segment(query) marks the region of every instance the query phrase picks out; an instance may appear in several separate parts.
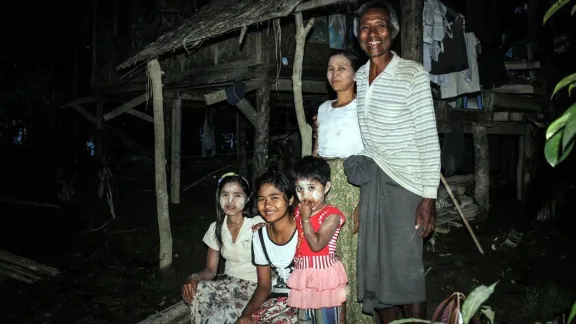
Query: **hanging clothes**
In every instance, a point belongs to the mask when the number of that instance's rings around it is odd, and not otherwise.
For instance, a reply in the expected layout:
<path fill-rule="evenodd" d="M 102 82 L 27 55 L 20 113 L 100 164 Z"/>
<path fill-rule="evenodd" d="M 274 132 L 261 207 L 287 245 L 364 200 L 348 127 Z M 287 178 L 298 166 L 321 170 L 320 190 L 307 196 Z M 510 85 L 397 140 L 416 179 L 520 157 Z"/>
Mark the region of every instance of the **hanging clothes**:
<path fill-rule="evenodd" d="M 205 119 L 203 127 L 202 148 L 202 156 L 207 157 L 209 153 L 211 157 L 215 156 L 216 152 L 215 148 L 217 147 L 215 142 L 213 116 L 212 109 L 207 107 L 206 110 Z"/>
<path fill-rule="evenodd" d="M 465 20 L 463 16 L 459 14 L 449 26 L 450 33 L 443 40 L 443 51 L 438 56 L 438 60 L 432 60 L 430 73 L 437 75 L 463 71 L 468 69 L 469 65 L 467 57 L 467 50 L 464 32 L 464 24 Z"/>
<path fill-rule="evenodd" d="M 438 0 L 425 0 L 423 10 L 423 22 L 424 26 L 423 31 L 423 42 L 427 45 L 427 50 L 424 54 L 424 58 L 430 60 L 438 60 L 439 55 L 443 50 L 443 40 L 445 36 L 447 27 L 446 17 L 447 7 Z"/>
<path fill-rule="evenodd" d="M 456 97 L 464 94 L 480 92 L 481 91 L 480 82 L 480 78 L 478 66 L 477 52 L 476 48 L 479 43 L 474 33 L 465 33 L 466 58 L 469 66 L 466 70 L 438 76 L 440 88 L 441 98 L 444 99 Z M 435 80 L 434 75 L 431 75 L 431 80 Z"/>

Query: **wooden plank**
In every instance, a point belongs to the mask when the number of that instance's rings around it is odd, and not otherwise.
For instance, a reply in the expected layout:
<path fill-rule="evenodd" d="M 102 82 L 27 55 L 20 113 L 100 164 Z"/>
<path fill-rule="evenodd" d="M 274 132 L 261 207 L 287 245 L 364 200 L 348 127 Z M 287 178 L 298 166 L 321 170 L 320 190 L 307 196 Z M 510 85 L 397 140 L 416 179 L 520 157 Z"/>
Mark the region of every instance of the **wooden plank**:
<path fill-rule="evenodd" d="M 206 105 L 210 105 L 227 100 L 225 89 L 221 89 L 216 91 L 209 93 L 204 94 L 204 100 L 206 104 Z M 263 86 L 263 82 L 260 78 L 259 80 L 253 80 L 246 82 L 246 93 L 257 89 Z"/>
<path fill-rule="evenodd" d="M 134 116 L 146 121 L 153 123 L 154 123 L 154 119 L 152 115 L 151 117 L 150 115 L 143 112 L 138 111 L 134 109 L 130 109 L 125 112 L 127 113 Z"/>
<path fill-rule="evenodd" d="M 542 64 L 538 61 L 528 62 L 520 62 L 507 61 L 505 64 L 507 70 L 512 70 L 516 71 L 521 70 L 527 70 L 540 69 Z"/>
<path fill-rule="evenodd" d="M 257 113 L 255 109 L 246 99 L 241 99 L 236 105 L 239 109 L 250 122 L 254 127 L 258 127 L 260 123 L 260 118 Z"/>
<path fill-rule="evenodd" d="M 147 94 L 143 94 L 141 95 L 136 97 L 132 99 L 124 104 L 113 110 L 104 115 L 103 120 L 108 121 L 122 114 L 127 111 L 132 109 L 137 106 L 147 101 Z"/>
<path fill-rule="evenodd" d="M 302 89 L 303 93 L 308 93 L 327 94 L 329 93 L 328 84 L 326 81 L 310 80 L 302 80 Z M 292 80 L 288 79 L 279 79 L 272 85 L 272 89 L 279 91 L 293 92 Z"/>
<path fill-rule="evenodd" d="M 487 127 L 488 134 L 493 135 L 523 135 L 525 132 L 525 122 L 498 122 L 494 121 L 490 127 Z M 438 133 L 447 133 L 451 132 L 451 121 L 437 121 L 437 129 Z M 468 134 L 472 134 L 472 123 L 465 123 L 464 126 L 464 133 Z"/>
<path fill-rule="evenodd" d="M 171 181 L 171 192 L 170 194 L 171 202 L 175 204 L 180 204 L 181 172 L 181 137 L 182 117 L 181 110 L 182 104 L 181 99 L 177 98 L 172 101 L 172 114 L 171 123 L 172 121 L 171 129 L 172 133 L 171 148 L 171 165 L 170 169 Z"/>
<path fill-rule="evenodd" d="M 538 112 L 542 112 L 542 106 L 540 102 L 535 98 L 531 97 L 527 97 L 519 95 L 515 95 L 500 93 L 495 93 L 494 96 L 494 106 L 496 107 L 516 109 L 520 110 Z"/>
<path fill-rule="evenodd" d="M 507 84 L 500 87 L 491 89 L 487 91 L 497 93 L 514 94 L 534 94 L 535 92 L 534 88 L 532 85 L 526 84 Z"/>

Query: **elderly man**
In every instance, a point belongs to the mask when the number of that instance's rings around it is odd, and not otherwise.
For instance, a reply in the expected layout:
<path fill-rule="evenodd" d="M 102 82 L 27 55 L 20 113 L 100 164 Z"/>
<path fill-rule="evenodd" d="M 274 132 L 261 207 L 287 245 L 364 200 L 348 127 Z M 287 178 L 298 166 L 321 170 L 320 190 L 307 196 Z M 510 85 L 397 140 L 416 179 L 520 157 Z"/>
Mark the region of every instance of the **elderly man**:
<path fill-rule="evenodd" d="M 396 12 L 383 1 L 371 1 L 362 6 L 355 21 L 356 35 L 363 50 L 371 59 L 357 71 L 358 119 L 365 149 L 359 154 L 348 158 L 344 163 L 349 182 L 360 186 L 358 254 L 357 261 L 358 297 L 363 304 L 363 311 L 372 314 L 376 311 L 382 323 L 388 323 L 399 318 L 400 311 L 404 311 L 404 317 L 426 318 L 426 303 L 423 259 L 423 239 L 434 230 L 436 213 L 435 204 L 440 174 L 440 149 L 428 74 L 420 64 L 401 58 L 391 50 L 391 45 L 399 31 L 399 24 Z"/>

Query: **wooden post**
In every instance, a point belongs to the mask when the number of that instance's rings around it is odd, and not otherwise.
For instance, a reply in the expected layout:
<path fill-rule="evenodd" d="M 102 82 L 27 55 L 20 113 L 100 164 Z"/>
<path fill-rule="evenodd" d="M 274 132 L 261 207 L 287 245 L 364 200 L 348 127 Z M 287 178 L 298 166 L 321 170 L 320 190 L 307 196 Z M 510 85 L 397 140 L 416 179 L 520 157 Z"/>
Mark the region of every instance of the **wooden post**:
<path fill-rule="evenodd" d="M 292 77 L 295 109 L 301 138 L 302 148 L 301 154 L 304 156 L 312 154 L 312 127 L 307 123 L 303 104 L 302 87 L 302 69 L 306 37 L 314 22 L 314 18 L 310 19 L 304 28 L 302 14 L 300 13 L 295 13 L 296 23 L 296 46 L 293 67 L 293 73 Z"/>
<path fill-rule="evenodd" d="M 253 168 L 252 178 L 253 180 L 267 170 L 269 142 L 269 135 L 270 107 L 271 85 L 266 81 L 265 85 L 257 90 L 256 106 L 257 113 L 259 117 L 257 121 L 258 126 L 255 126 Z"/>
<path fill-rule="evenodd" d="M 155 145 L 154 155 L 155 159 L 155 181 L 158 223 L 160 240 L 159 253 L 159 268 L 163 273 L 170 268 L 172 263 L 172 238 L 170 226 L 168 198 L 168 194 L 166 180 L 166 168 L 165 137 L 164 118 L 163 97 L 162 72 L 158 60 L 155 59 L 147 63 L 148 77 L 150 78 L 152 86 L 152 95 L 153 101 Z"/>
<path fill-rule="evenodd" d="M 95 147 L 96 155 L 99 162 L 100 162 L 102 167 L 106 167 L 106 162 L 104 144 L 105 146 L 104 135 L 104 121 L 103 117 L 104 113 L 104 102 L 100 100 L 97 104 L 96 114 L 97 116 L 96 118 L 97 122 L 96 126 Z"/>
<path fill-rule="evenodd" d="M 524 198 L 524 188 L 523 186 L 524 182 L 523 178 L 524 172 L 524 159 L 525 161 L 524 154 L 524 140 L 525 136 L 518 136 L 518 155 L 516 171 L 516 179 L 517 197 L 517 201 L 521 202 Z"/>
<path fill-rule="evenodd" d="M 247 175 L 248 170 L 247 166 L 246 141 L 247 137 L 246 136 L 246 123 L 245 118 L 239 110 L 236 114 L 237 141 L 237 172 L 245 176 Z"/>
<path fill-rule="evenodd" d="M 490 191 L 490 171 L 489 150 L 488 135 L 487 128 L 484 126 L 473 125 L 472 130 L 474 145 L 475 184 L 475 197 L 478 203 L 479 209 L 479 213 L 477 219 L 482 220 L 486 219 L 490 205 L 489 195 Z"/>
<path fill-rule="evenodd" d="M 92 27 L 92 66 L 91 83 L 92 87 L 94 87 L 96 83 L 97 58 L 96 57 L 97 35 L 97 26 L 98 26 L 97 22 L 98 4 L 98 0 L 95 0 L 93 3 Z"/>
<path fill-rule="evenodd" d="M 178 97 L 172 101 L 172 109 L 171 128 L 172 132 L 171 143 L 171 192 L 171 202 L 175 204 L 180 204 L 180 189 L 181 167 L 181 108 L 182 100 Z"/>
<path fill-rule="evenodd" d="M 401 54 L 402 58 L 412 60 L 419 63 L 423 63 L 423 46 L 422 42 L 423 28 L 422 20 L 423 8 L 423 0 L 400 0 L 401 16 Z"/>

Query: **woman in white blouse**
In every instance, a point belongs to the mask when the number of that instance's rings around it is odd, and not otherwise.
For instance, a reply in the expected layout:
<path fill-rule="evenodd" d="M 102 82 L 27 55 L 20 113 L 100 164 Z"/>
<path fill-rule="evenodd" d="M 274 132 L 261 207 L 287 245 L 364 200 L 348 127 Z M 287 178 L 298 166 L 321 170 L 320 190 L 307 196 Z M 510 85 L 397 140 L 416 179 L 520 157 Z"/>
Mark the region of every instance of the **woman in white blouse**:
<path fill-rule="evenodd" d="M 370 323 L 371 318 L 362 314 L 361 306 L 356 302 L 356 258 L 357 238 L 354 234 L 357 230 L 357 213 L 356 209 L 359 199 L 359 188 L 350 185 L 344 172 L 343 161 L 349 156 L 358 154 L 364 149 L 357 116 L 357 109 L 355 88 L 356 72 L 359 67 L 358 58 L 354 53 L 346 50 L 340 50 L 335 52 L 329 57 L 327 69 L 327 80 L 338 97 L 334 100 L 329 100 L 320 105 L 316 119 L 315 139 L 313 155 L 319 156 L 327 160 L 331 168 L 331 180 L 332 186 L 330 192 L 327 196 L 328 203 L 335 205 L 347 216 L 353 215 L 354 222 L 346 222 L 343 227 L 339 238 L 338 253 L 345 267 L 349 280 L 349 289 L 345 311 L 347 323 Z"/>
<path fill-rule="evenodd" d="M 261 216 L 247 217 L 246 211 L 250 197 L 250 185 L 246 178 L 234 173 L 226 173 L 219 179 L 216 194 L 216 216 L 217 221 L 212 223 L 205 235 L 203 241 L 208 247 L 205 269 L 190 276 L 182 288 L 182 296 L 185 302 L 191 306 L 191 323 L 202 324 L 212 323 L 217 324 L 235 323 L 244 308 L 250 299 L 257 285 L 257 273 L 256 268 L 253 264 L 251 251 L 252 247 L 253 226 L 260 223 L 265 223 Z M 224 277 L 215 281 L 221 255 L 226 261 L 225 266 Z"/>

